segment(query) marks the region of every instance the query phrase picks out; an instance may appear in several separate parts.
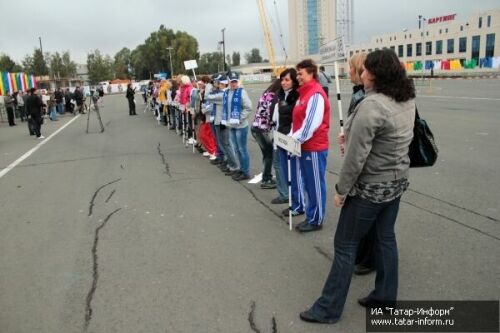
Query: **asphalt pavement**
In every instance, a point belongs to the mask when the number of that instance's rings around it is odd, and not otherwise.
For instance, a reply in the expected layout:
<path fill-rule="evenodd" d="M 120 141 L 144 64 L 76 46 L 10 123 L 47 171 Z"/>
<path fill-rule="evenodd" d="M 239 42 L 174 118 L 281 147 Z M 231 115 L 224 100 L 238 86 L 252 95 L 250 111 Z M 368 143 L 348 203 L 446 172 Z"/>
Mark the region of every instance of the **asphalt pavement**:
<path fill-rule="evenodd" d="M 129 117 L 124 95 L 105 96 L 101 113 L 106 130 L 100 134 L 95 114 L 91 114 L 89 135 L 85 131 L 87 116 L 64 116 L 57 122 L 46 122 L 42 129 L 46 142 L 34 149 L 41 142 L 29 136 L 25 122 L 11 128 L 4 122 L 0 126 L 0 333 L 65 332 L 365 332 L 365 311 L 355 301 L 372 290 L 374 275 L 353 278 L 343 316 L 338 324 L 325 326 L 303 323 L 297 316 L 319 296 L 333 257 L 333 237 L 339 212 L 332 204 L 332 190 L 342 163 L 334 138 L 338 131 L 338 107 L 331 87 L 332 114 L 327 176 L 329 200 L 324 230 L 304 235 L 291 231 L 279 213 L 287 205 L 270 205 L 276 190 L 261 190 L 257 184 L 238 183 L 225 176 L 205 158 L 183 145 L 181 138 L 146 113 L 138 95 L 138 116 Z M 438 163 L 433 168 L 411 169 L 410 188 L 403 196 L 396 228 L 400 262 L 399 298 L 403 300 L 499 300 L 500 294 L 498 258 L 500 254 L 500 178 L 498 174 L 500 131 L 500 80 L 437 80 L 417 84 L 419 112 L 433 130 L 440 152 Z M 249 136 L 252 175 L 261 173 L 261 154 L 253 138 Z M 247 88 L 254 104 L 266 85 L 249 85 Z M 348 105 L 350 85 L 342 84 L 343 108 Z M 28 152 L 16 166 L 11 164 Z"/>

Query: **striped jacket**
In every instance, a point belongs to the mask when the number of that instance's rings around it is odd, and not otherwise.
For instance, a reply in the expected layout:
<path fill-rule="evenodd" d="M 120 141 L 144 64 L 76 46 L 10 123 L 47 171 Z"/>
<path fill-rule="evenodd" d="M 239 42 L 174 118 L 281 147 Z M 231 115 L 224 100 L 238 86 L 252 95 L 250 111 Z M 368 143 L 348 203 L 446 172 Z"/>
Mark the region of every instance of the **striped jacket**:
<path fill-rule="evenodd" d="M 292 136 L 300 142 L 302 151 L 322 151 L 328 149 L 329 143 L 328 138 L 330 115 L 330 103 L 320 84 L 315 79 L 298 87 L 299 98 L 293 110 L 292 132 Z"/>

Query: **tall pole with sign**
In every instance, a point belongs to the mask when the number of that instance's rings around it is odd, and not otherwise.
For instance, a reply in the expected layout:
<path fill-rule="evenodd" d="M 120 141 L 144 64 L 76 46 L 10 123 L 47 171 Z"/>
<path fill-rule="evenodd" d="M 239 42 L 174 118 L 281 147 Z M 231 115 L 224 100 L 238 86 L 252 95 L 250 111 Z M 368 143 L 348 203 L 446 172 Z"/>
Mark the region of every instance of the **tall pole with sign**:
<path fill-rule="evenodd" d="M 344 128 L 342 107 L 340 86 L 338 65 L 338 61 L 345 61 L 346 59 L 345 51 L 344 46 L 344 42 L 341 35 L 335 39 L 331 41 L 326 43 L 321 47 L 320 52 L 321 56 L 321 60 L 323 64 L 333 63 L 334 67 L 335 82 L 336 86 L 337 96 L 337 101 L 339 117 L 340 133 L 342 136 L 344 133 Z M 343 155 L 343 144 L 340 148 Z"/>
<path fill-rule="evenodd" d="M 195 68 L 197 68 L 197 64 L 196 60 L 187 60 L 189 61 L 184 61 L 185 69 L 187 70 L 191 69 L 194 77 L 195 82 L 197 82 L 196 74 L 195 72 Z M 191 117 L 190 122 L 192 131 L 192 135 L 194 142 L 196 139 L 195 129 L 194 122 L 194 113 Z M 195 153 L 195 144 L 193 141 L 192 148 L 193 153 Z M 199 94 L 199 90 L 198 88 L 198 92 Z"/>

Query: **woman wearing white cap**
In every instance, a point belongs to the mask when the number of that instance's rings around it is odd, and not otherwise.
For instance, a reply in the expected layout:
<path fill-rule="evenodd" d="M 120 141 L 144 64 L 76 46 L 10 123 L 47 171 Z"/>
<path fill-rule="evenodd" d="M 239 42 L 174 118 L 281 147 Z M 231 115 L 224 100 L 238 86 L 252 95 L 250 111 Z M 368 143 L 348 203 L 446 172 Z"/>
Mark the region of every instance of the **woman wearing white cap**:
<path fill-rule="evenodd" d="M 232 179 L 236 181 L 246 180 L 250 178 L 250 158 L 247 146 L 248 131 L 249 131 L 248 119 L 252 110 L 252 103 L 245 89 L 239 86 L 239 75 L 235 72 L 230 72 L 228 76 L 230 83 L 230 88 L 224 94 L 223 98 L 222 123 L 230 127 L 230 141 L 233 146 L 239 161 L 240 168 L 232 174 Z"/>

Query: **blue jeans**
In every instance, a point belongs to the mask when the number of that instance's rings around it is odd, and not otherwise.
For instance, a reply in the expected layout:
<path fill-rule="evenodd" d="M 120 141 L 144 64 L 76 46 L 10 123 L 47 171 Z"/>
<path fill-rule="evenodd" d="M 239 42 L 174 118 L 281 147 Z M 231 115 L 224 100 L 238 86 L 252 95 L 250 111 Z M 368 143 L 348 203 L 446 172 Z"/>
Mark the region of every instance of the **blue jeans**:
<path fill-rule="evenodd" d="M 234 145 L 231 141 L 231 134 L 230 136 L 231 131 L 228 127 L 221 125 L 220 127 L 221 141 L 225 156 L 226 160 L 225 161 L 228 167 L 232 170 L 237 170 L 238 168 L 238 164 L 236 158 L 235 152 Z"/>
<path fill-rule="evenodd" d="M 280 162 L 280 155 L 278 150 L 277 149 L 273 149 L 273 167 L 275 171 L 276 179 L 277 190 L 280 198 L 286 200 L 288 200 L 288 195 L 287 176 L 282 172 Z"/>
<path fill-rule="evenodd" d="M 376 204 L 358 197 L 347 197 L 341 211 L 335 235 L 334 244 L 335 255 L 331 270 L 324 286 L 321 297 L 312 306 L 311 311 L 316 318 L 327 321 L 334 322 L 340 319 L 345 303 L 353 272 L 357 249 L 360 239 L 368 233 L 371 227 L 375 224 L 376 240 L 376 270 L 375 289 L 367 296 L 371 300 L 390 304 L 397 299 L 398 279 L 398 253 L 394 229 L 399 207 L 400 197 L 389 202 Z"/>
<path fill-rule="evenodd" d="M 58 114 L 63 115 L 64 113 L 64 108 L 63 103 L 57 103 L 56 105 L 56 109 Z"/>
<path fill-rule="evenodd" d="M 211 124 L 213 128 L 213 133 L 215 133 L 217 148 L 217 157 L 218 159 L 223 161 L 225 156 L 224 149 L 221 136 L 222 136 L 221 131 L 220 125 L 216 125 L 213 123 L 211 123 Z"/>
<path fill-rule="evenodd" d="M 247 146 L 248 137 L 248 133 L 249 127 L 247 126 L 243 128 L 230 128 L 231 141 L 234 146 L 235 151 L 238 158 L 240 169 L 241 172 L 246 175 L 249 175 L 250 170 L 250 158 Z"/>
<path fill-rule="evenodd" d="M 52 120 L 56 120 L 57 118 L 56 106 L 52 106 L 50 107 L 49 108 L 49 118 Z"/>

